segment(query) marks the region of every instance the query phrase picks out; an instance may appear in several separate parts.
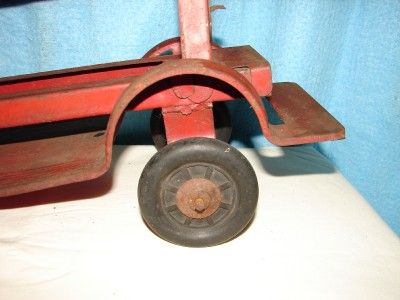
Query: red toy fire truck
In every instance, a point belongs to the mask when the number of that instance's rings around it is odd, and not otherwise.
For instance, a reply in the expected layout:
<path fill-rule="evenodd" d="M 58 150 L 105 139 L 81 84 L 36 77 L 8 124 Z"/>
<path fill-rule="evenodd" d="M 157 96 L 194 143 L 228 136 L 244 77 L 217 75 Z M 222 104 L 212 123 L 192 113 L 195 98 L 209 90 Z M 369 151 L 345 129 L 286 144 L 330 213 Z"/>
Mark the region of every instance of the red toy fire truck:
<path fill-rule="evenodd" d="M 145 167 L 139 181 L 138 198 L 144 220 L 157 235 L 173 243 L 189 246 L 211 246 L 230 240 L 243 230 L 254 215 L 258 198 L 257 178 L 247 159 L 237 150 L 228 144 L 229 130 L 220 129 L 217 123 L 229 119 L 224 102 L 243 97 L 253 109 L 264 136 L 273 144 L 283 146 L 334 140 L 344 138 L 344 127 L 296 83 L 272 83 L 270 64 L 250 46 L 222 48 L 211 42 L 210 10 L 208 0 L 178 0 L 180 38 L 173 38 L 154 47 L 141 59 L 5 78 L 0 81 L 0 197 L 9 196 L 92 179 L 103 175 L 110 167 L 114 138 L 125 111 L 152 110 L 152 133 L 158 151 Z M 103 129 L 88 127 L 80 131 L 68 131 L 69 123 L 79 121 L 89 125 L 88 120 L 101 116 L 107 117 L 107 126 Z M 261 98 L 267 96 L 269 103 L 282 119 L 283 124 L 271 124 Z M 62 134 L 48 136 L 34 132 L 37 125 L 58 126 L 64 129 Z M 23 137 L 17 133 L 29 128 L 33 135 Z"/>

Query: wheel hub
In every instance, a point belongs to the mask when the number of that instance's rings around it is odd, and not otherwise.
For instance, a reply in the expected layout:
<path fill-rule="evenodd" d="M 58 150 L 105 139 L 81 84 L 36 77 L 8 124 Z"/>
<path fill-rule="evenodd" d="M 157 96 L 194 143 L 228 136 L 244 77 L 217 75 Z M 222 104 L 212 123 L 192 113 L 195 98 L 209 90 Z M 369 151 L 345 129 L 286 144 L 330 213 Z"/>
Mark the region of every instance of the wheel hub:
<path fill-rule="evenodd" d="M 217 210 L 220 205 L 221 201 L 221 195 L 218 186 L 210 180 L 201 178 L 196 178 L 186 181 L 178 190 L 176 196 L 176 200 L 177 206 L 182 213 L 187 216 L 191 218 L 201 219 L 207 217 L 211 215 Z"/>

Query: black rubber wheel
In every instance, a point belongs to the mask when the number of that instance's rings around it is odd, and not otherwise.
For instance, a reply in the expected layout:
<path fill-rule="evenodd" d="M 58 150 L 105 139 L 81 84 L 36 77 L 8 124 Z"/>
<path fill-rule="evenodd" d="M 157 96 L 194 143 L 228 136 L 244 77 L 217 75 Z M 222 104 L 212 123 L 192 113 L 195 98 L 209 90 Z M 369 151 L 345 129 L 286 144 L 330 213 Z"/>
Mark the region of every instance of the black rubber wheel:
<path fill-rule="evenodd" d="M 227 143 L 229 142 L 231 136 L 232 130 L 231 120 L 229 111 L 226 104 L 223 102 L 213 102 L 214 127 L 215 125 L 216 138 Z M 159 150 L 168 144 L 167 143 L 164 124 L 163 117 L 161 109 L 153 109 L 150 120 L 150 128 L 152 137 L 155 147 Z"/>
<path fill-rule="evenodd" d="M 235 148 L 219 140 L 207 138 L 190 138 L 177 141 L 166 146 L 152 157 L 145 167 L 139 180 L 138 193 L 139 203 L 143 219 L 155 234 L 168 241 L 180 245 L 194 247 L 201 247 L 217 245 L 225 242 L 237 236 L 249 223 L 254 215 L 258 198 L 258 185 L 255 173 L 247 159 Z"/>

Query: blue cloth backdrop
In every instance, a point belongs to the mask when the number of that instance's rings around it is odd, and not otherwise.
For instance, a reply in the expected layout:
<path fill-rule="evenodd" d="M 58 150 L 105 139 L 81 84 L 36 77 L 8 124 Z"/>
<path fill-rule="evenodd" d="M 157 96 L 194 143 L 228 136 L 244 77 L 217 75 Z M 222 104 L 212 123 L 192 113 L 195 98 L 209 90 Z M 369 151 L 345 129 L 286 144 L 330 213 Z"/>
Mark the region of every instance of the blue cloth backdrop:
<path fill-rule="evenodd" d="M 396 232 L 400 234 L 400 35 L 400 2 L 395 0 L 341 0 L 219 0 L 211 4 L 224 4 L 227 9 L 213 12 L 214 40 L 224 46 L 250 44 L 272 63 L 274 81 L 295 81 L 301 85 L 346 126 L 347 140 L 314 145 L 317 149 L 329 157 L 346 177 L 366 198 Z M 0 76 L 5 76 L 137 58 L 142 56 L 150 47 L 163 40 L 178 35 L 176 0 L 88 0 L 84 1 L 62 0 L 35 1 L 24 0 L 4 1 L 0 1 Z M 246 105 L 231 105 L 234 121 L 234 144 L 259 147 L 269 144 L 260 134 L 257 123 Z M 149 141 L 148 112 L 127 115 L 118 141 L 125 143 L 141 143 Z"/>

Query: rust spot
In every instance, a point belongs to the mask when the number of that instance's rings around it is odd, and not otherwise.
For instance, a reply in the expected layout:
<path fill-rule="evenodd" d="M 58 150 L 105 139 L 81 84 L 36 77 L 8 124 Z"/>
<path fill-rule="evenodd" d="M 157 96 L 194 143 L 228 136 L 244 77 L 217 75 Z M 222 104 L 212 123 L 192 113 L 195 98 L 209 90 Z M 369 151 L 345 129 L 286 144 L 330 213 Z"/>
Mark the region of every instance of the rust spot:
<path fill-rule="evenodd" d="M 207 217 L 211 215 L 219 208 L 221 201 L 221 195 L 218 186 L 211 181 L 206 179 L 200 178 L 195 178 L 187 181 L 179 188 L 176 196 L 177 206 L 182 213 L 187 216 L 191 218 L 202 219 Z"/>
<path fill-rule="evenodd" d="M 223 5 L 214 5 L 210 6 L 210 11 L 211 13 L 217 10 L 225 9 L 227 8 Z"/>

